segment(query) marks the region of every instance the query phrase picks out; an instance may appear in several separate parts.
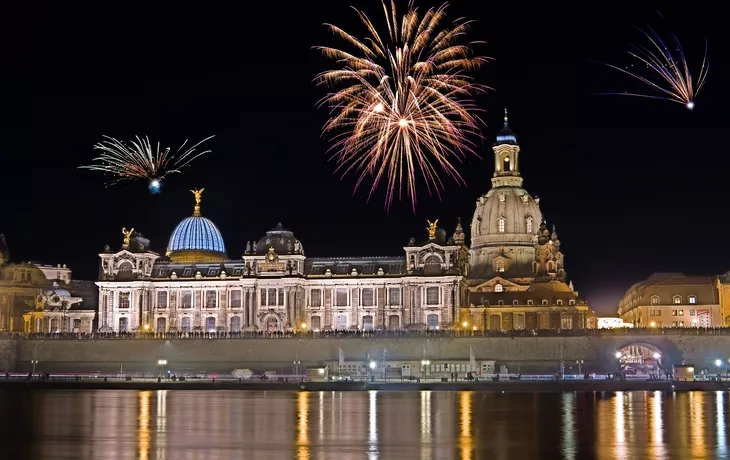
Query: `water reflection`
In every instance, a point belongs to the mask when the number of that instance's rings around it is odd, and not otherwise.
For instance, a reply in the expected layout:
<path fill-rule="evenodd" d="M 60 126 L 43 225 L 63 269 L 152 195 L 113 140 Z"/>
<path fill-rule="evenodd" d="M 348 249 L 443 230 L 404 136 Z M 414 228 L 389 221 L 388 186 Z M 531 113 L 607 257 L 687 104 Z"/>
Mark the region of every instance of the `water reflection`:
<path fill-rule="evenodd" d="M 575 397 L 575 393 L 564 393 L 562 397 L 562 450 L 563 458 L 568 459 L 575 459 L 575 441 L 574 437 L 575 423 L 575 413 L 574 409 Z"/>
<path fill-rule="evenodd" d="M 459 410 L 460 416 L 460 426 L 459 447 L 461 460 L 471 460 L 473 452 L 472 425 L 472 404 L 473 392 L 470 391 L 460 392 Z"/>
<path fill-rule="evenodd" d="M 369 418 L 368 445 L 368 459 L 373 460 L 378 460 L 378 445 L 377 422 L 377 391 L 369 391 L 369 410 L 368 414 Z"/>
<path fill-rule="evenodd" d="M 728 392 L 696 393 L 671 393 L 650 392 L 587 394 L 503 394 L 483 392 L 411 392 L 283 392 L 103 391 L 52 392 L 0 393 L 0 433 L 5 446 L 0 459 L 28 458 L 46 460 L 59 458 L 90 459 L 188 460 L 251 459 L 383 460 L 409 458 L 474 460 L 483 458 L 608 459 L 641 458 L 671 459 L 728 457 Z"/>
<path fill-rule="evenodd" d="M 297 415 L 298 419 L 297 424 L 297 453 L 296 458 L 299 460 L 306 460 L 310 458 L 308 429 L 309 405 L 309 392 L 299 392 L 297 395 Z"/>

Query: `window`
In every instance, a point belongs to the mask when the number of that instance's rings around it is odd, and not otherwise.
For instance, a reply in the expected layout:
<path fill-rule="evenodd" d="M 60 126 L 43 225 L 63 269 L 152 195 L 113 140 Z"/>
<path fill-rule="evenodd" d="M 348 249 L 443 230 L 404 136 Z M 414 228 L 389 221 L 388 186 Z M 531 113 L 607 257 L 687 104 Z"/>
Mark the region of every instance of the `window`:
<path fill-rule="evenodd" d="M 575 305 L 575 301 L 576 300 L 573 299 L 569 300 L 569 305 Z"/>
<path fill-rule="evenodd" d="M 440 304 L 440 287 L 428 287 L 426 290 L 426 305 L 436 305 Z"/>
<path fill-rule="evenodd" d="M 529 299 L 528 301 L 527 299 L 527 305 L 530 306 L 534 305 L 534 304 L 533 300 Z"/>
<path fill-rule="evenodd" d="M 154 329 L 158 332 L 165 332 L 166 330 L 166 318 L 162 317 L 158 317 L 156 323 L 156 329 Z"/>
<path fill-rule="evenodd" d="M 218 276 L 220 273 L 220 268 L 218 267 L 212 267 L 208 269 L 207 277 L 208 276 Z"/>
<path fill-rule="evenodd" d="M 518 300 L 513 300 L 513 305 L 515 306 L 519 305 L 519 304 Z"/>
<path fill-rule="evenodd" d="M 548 300 L 544 299 L 542 301 L 542 305 L 548 305 Z"/>
<path fill-rule="evenodd" d="M 397 306 L 401 305 L 401 288 L 397 287 L 395 288 L 389 288 L 388 293 L 389 291 L 389 305 L 392 305 Z"/>
<path fill-rule="evenodd" d="M 185 268 L 183 271 L 183 277 L 189 277 L 193 276 L 193 268 Z"/>
<path fill-rule="evenodd" d="M 678 313 L 679 311 L 679 316 L 684 316 L 684 310 L 679 310 Z"/>
<path fill-rule="evenodd" d="M 311 318 L 311 322 L 310 326 L 313 331 L 317 331 L 322 328 L 321 327 L 321 317 L 319 316 L 312 316 Z"/>
<path fill-rule="evenodd" d="M 558 299 L 556 302 L 556 303 L 558 306 L 562 306 L 563 304 L 563 303 L 562 299 Z"/>
<path fill-rule="evenodd" d="M 129 330 L 129 318 L 123 317 L 119 318 L 119 322 L 118 331 L 121 332 L 128 332 Z"/>
<path fill-rule="evenodd" d="M 500 233 L 504 233 L 505 231 L 506 224 L 506 220 L 504 217 L 500 217 L 498 220 L 498 232 Z"/>
<path fill-rule="evenodd" d="M 120 292 L 119 295 L 119 306 L 120 310 L 122 308 L 127 309 L 130 307 L 130 303 L 131 293 L 129 292 Z"/>
<path fill-rule="evenodd" d="M 426 319 L 428 329 L 438 329 L 439 327 L 439 320 L 438 315 L 434 314 L 429 314 Z"/>
<path fill-rule="evenodd" d="M 655 310 L 650 310 L 650 316 L 655 316 Z"/>
<path fill-rule="evenodd" d="M 369 307 L 374 305 L 374 289 L 372 288 L 363 288 L 362 291 L 362 305 L 366 307 Z"/>
<path fill-rule="evenodd" d="M 181 327 L 183 332 L 189 332 L 191 329 L 191 318 L 189 317 L 183 317 L 181 321 Z"/>
<path fill-rule="evenodd" d="M 494 291 L 497 292 L 503 292 L 503 286 L 501 284 L 497 283 L 495 286 Z"/>
<path fill-rule="evenodd" d="M 347 306 L 348 304 L 348 296 L 347 289 L 341 288 L 337 289 L 336 288 L 335 297 L 335 306 Z"/>
<path fill-rule="evenodd" d="M 242 291 L 240 290 L 232 290 L 230 293 L 230 307 L 235 308 L 241 307 L 242 305 Z"/>
<path fill-rule="evenodd" d="M 568 329 L 566 330 L 572 329 L 573 326 L 572 315 L 561 315 L 561 329 Z"/>
<path fill-rule="evenodd" d="M 695 316 L 695 311 L 694 309 L 690 309 L 690 316 Z"/>
<path fill-rule="evenodd" d="M 682 297 L 679 295 L 675 295 L 673 298 L 673 303 L 676 304 L 681 304 L 682 302 Z"/>
<path fill-rule="evenodd" d="M 240 267 L 236 267 L 238 268 L 234 268 L 232 272 L 232 275 L 241 275 L 243 273 L 243 269 Z"/>
<path fill-rule="evenodd" d="M 278 289 L 278 298 L 277 296 L 278 304 L 279 306 L 283 306 L 285 304 L 285 300 L 284 289 Z"/>
<path fill-rule="evenodd" d="M 76 319 L 73 320 L 73 328 L 74 332 L 80 332 L 82 322 L 81 319 L 76 318 Z"/>
<path fill-rule="evenodd" d="M 206 328 L 205 327 L 206 332 L 215 332 L 216 324 L 216 319 L 213 317 L 207 317 L 205 322 Z"/>
<path fill-rule="evenodd" d="M 684 321 L 680 321 L 679 323 L 679 327 L 684 327 L 685 325 L 684 326 Z"/>
<path fill-rule="evenodd" d="M 677 316 L 678 312 L 677 314 L 677 310 L 672 310 L 672 316 Z"/>
<path fill-rule="evenodd" d="M 696 296 L 692 295 L 688 296 L 689 304 L 695 304 L 697 303 L 697 299 Z"/>
<path fill-rule="evenodd" d="M 322 306 L 322 290 L 320 289 L 312 289 L 310 295 L 310 305 L 314 307 L 318 307 Z"/>
<path fill-rule="evenodd" d="M 193 306 L 193 298 L 192 291 L 183 291 L 181 295 L 181 307 L 184 308 L 192 308 Z"/>
<path fill-rule="evenodd" d="M 168 300 L 168 292 L 166 291 L 158 291 L 157 296 L 157 308 L 159 309 L 163 309 L 167 308 Z"/>
<path fill-rule="evenodd" d="M 277 289 L 273 288 L 269 288 L 271 289 L 268 289 L 268 304 L 266 305 L 273 306 L 277 305 Z"/>
<path fill-rule="evenodd" d="M 232 316 L 230 320 L 230 331 L 233 332 L 240 332 L 241 330 L 241 324 L 242 324 L 240 316 Z"/>
<path fill-rule="evenodd" d="M 531 217 L 527 217 L 529 218 L 526 218 L 526 232 L 529 233 L 533 233 L 533 220 Z"/>
<path fill-rule="evenodd" d="M 659 303 L 659 296 L 658 296 L 655 295 L 651 297 L 651 304 L 654 305 L 658 305 Z"/>
<path fill-rule="evenodd" d="M 216 291 L 208 290 L 210 291 L 206 291 L 205 303 L 205 307 L 208 308 L 216 308 L 217 306 L 217 293 Z"/>
<path fill-rule="evenodd" d="M 500 258 L 495 260 L 495 271 L 499 273 L 503 273 L 505 270 L 505 265 L 504 260 Z"/>
<path fill-rule="evenodd" d="M 335 272 L 338 274 L 348 274 L 350 273 L 349 268 L 349 264 L 341 264 L 337 266 Z"/>
<path fill-rule="evenodd" d="M 497 304 L 500 306 L 503 306 L 504 305 L 504 301 L 503 300 L 499 300 Z"/>

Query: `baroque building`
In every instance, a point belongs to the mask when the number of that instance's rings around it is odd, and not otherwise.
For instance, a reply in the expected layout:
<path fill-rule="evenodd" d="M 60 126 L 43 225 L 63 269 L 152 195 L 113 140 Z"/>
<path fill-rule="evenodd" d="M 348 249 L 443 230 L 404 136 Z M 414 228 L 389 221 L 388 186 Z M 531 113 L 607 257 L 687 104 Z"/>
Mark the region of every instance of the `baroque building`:
<path fill-rule="evenodd" d="M 32 263 L 10 263 L 8 247 L 5 237 L 0 234 L 0 331 L 9 332 L 36 333 L 40 332 L 49 333 L 63 332 L 88 333 L 93 332 L 97 301 L 93 283 L 71 279 L 71 270 L 64 266 L 58 265 L 54 267 Z"/>
<path fill-rule="evenodd" d="M 319 258 L 306 256 L 301 242 L 280 223 L 256 241 L 248 242 L 241 257 L 229 257 L 222 235 L 214 223 L 201 215 L 202 190 L 194 190 L 195 203 L 192 215 L 181 221 L 173 231 L 164 254 L 151 251 L 149 241 L 133 229 L 123 229 L 123 243 L 117 250 L 107 246 L 100 255 L 99 306 L 99 328 L 103 331 L 215 332 L 309 330 L 438 329 L 452 327 L 501 330 L 524 329 L 585 329 L 590 312 L 566 278 L 560 241 L 554 227 L 549 230 L 540 210 L 538 201 L 521 186 L 519 146 L 505 114 L 504 126 L 494 147 L 494 171 L 491 190 L 478 199 L 471 227 L 471 248 L 466 246 L 466 236 L 459 220 L 451 237 L 434 222 L 429 222 L 425 241 L 410 240 L 398 257 Z"/>
<path fill-rule="evenodd" d="M 505 109 L 504 126 L 498 134 L 494 147 L 494 170 L 491 189 L 478 199 L 471 225 L 471 245 L 469 253 L 469 271 L 467 275 L 468 303 L 463 316 L 463 325 L 478 329 L 504 330 L 523 329 L 582 329 L 589 325 L 587 320 L 591 314 L 586 303 L 581 301 L 571 282 L 567 282 L 561 243 L 554 226 L 550 230 L 539 207 L 539 198 L 531 196 L 523 187 L 523 180 L 520 173 L 520 148 L 515 135 L 509 127 L 507 113 Z"/>
<path fill-rule="evenodd" d="M 723 277 L 697 276 L 687 276 L 680 273 L 658 273 L 651 276 L 646 280 L 635 284 L 629 288 L 619 302 L 618 315 L 625 323 L 629 323 L 636 327 L 687 327 L 702 328 L 719 327 L 723 326 L 720 295 Z"/>
<path fill-rule="evenodd" d="M 195 203 L 192 216 L 181 221 L 173 231 L 164 255 L 151 251 L 149 241 L 138 232 L 124 229 L 122 246 L 117 250 L 106 249 L 101 255 L 101 278 L 97 283 L 99 290 L 99 327 L 101 331 L 216 332 L 310 330 L 359 330 L 421 328 L 437 329 L 448 326 L 458 319 L 468 254 L 460 224 L 451 238 L 435 222 L 428 225 L 428 239 L 419 243 L 412 239 L 399 257 L 307 258 L 302 244 L 291 231 L 279 224 L 256 241 L 248 242 L 241 258 L 229 258 L 221 233 L 213 222 L 201 214 L 202 190 L 194 190 Z"/>

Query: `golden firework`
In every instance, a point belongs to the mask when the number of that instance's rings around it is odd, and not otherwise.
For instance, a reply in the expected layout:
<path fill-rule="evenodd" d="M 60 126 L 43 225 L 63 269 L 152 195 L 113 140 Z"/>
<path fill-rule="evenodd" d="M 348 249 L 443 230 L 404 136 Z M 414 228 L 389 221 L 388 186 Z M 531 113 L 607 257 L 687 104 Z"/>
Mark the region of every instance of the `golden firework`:
<path fill-rule="evenodd" d="M 337 62 L 336 68 L 319 73 L 315 81 L 332 89 L 320 102 L 332 110 L 323 131 L 332 136 L 333 144 L 330 150 L 337 163 L 337 170 L 345 174 L 355 170 L 359 175 L 355 187 L 355 191 L 368 176 L 373 178 L 369 199 L 384 177 L 387 182 L 385 207 L 389 209 L 396 194 L 401 200 L 404 187 L 415 211 L 417 178 L 422 177 L 430 195 L 434 192 L 439 196 L 444 185 L 439 173 L 444 172 L 460 183 L 464 182 L 453 162 L 464 158 L 468 152 L 476 155 L 473 138 L 478 137 L 480 121 L 474 95 L 489 88 L 475 82 L 471 73 L 486 62 L 487 58 L 473 55 L 472 43 L 463 41 L 469 30 L 470 21 L 458 20 L 447 24 L 444 4 L 439 8 L 431 8 L 421 17 L 411 1 L 406 13 L 399 20 L 393 0 L 389 9 L 383 1 L 387 34 L 382 36 L 370 19 L 361 10 L 356 10 L 368 33 L 366 39 L 360 39 L 331 24 L 325 26 L 350 47 L 351 51 L 330 47 L 317 47 L 325 56 Z"/>

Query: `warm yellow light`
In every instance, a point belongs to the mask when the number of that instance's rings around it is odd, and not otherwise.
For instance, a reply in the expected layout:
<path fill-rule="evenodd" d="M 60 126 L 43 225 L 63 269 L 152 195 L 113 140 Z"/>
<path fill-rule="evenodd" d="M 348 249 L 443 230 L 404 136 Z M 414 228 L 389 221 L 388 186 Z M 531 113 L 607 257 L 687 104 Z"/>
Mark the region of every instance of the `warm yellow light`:
<path fill-rule="evenodd" d="M 652 321 L 650 324 L 651 327 L 655 327 L 656 326 L 656 322 Z"/>
<path fill-rule="evenodd" d="M 143 326 L 144 330 L 149 330 L 150 326 L 147 324 L 146 324 Z"/>
<path fill-rule="evenodd" d="M 464 321 L 462 324 L 463 327 L 467 327 L 468 326 L 468 322 Z"/>
<path fill-rule="evenodd" d="M 477 327 L 475 326 L 473 326 L 472 330 L 475 331 L 477 330 Z"/>
<path fill-rule="evenodd" d="M 305 322 L 301 324 L 301 328 L 304 329 L 306 329 L 308 327 L 306 322 Z"/>

